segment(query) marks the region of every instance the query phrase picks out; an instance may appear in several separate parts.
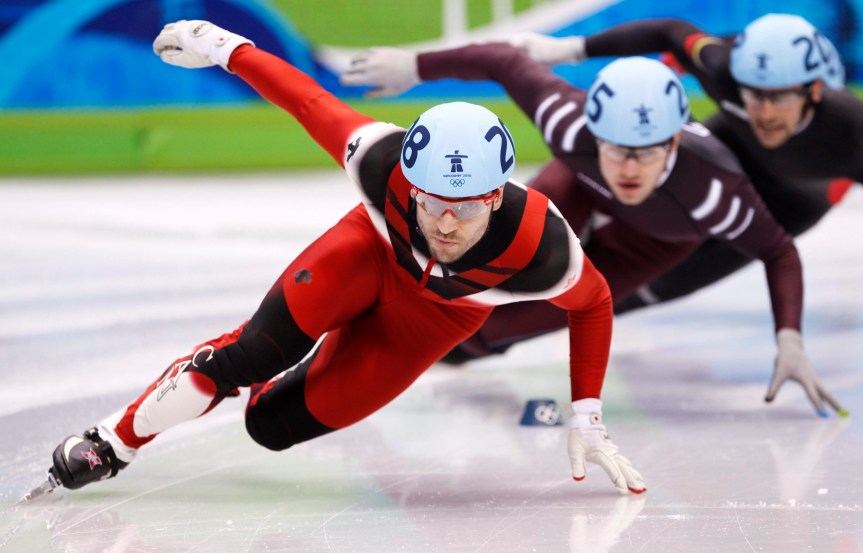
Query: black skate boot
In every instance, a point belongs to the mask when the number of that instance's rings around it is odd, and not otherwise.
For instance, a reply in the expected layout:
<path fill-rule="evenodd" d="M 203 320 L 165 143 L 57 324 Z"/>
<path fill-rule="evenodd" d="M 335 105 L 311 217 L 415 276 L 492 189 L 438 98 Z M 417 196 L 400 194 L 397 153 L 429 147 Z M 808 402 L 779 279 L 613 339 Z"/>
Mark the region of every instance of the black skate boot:
<path fill-rule="evenodd" d="M 128 464 L 117 458 L 111 445 L 100 437 L 95 427 L 84 432 L 83 436 L 71 436 L 65 439 L 55 450 L 53 454 L 53 466 L 48 471 L 62 486 L 68 489 L 77 489 L 91 483 L 113 477 Z"/>

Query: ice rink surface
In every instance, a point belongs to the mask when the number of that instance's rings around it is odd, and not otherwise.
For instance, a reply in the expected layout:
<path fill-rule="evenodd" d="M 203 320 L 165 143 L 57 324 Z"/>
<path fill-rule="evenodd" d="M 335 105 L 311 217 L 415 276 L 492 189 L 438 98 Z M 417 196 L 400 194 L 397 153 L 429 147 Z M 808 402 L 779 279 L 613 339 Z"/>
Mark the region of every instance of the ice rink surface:
<path fill-rule="evenodd" d="M 526 399 L 547 397 L 568 403 L 567 341 L 563 332 L 517 346 L 506 355 L 457 368 L 436 365 L 396 401 L 360 424 L 277 454 L 261 448 L 246 436 L 241 418 L 246 396 L 225 401 L 213 413 L 160 435 L 118 478 L 76 491 L 57 493 L 21 508 L 13 506 L 22 494 L 43 480 L 54 446 L 133 398 L 187 348 L 233 328 L 248 317 L 291 258 L 359 199 L 340 172 L 145 178 L 6 180 L 0 187 L 0 552 L 368 552 L 863 553 L 863 192 L 857 189 L 819 225 L 798 241 L 804 263 L 806 286 L 805 334 L 807 350 L 828 389 L 852 412 L 850 418 L 818 418 L 798 386 L 788 383 L 771 406 L 763 402 L 775 350 L 763 268 L 758 264 L 694 297 L 616 319 L 612 357 L 603 394 L 605 421 L 614 440 L 645 476 L 649 490 L 644 496 L 618 496 L 600 468 L 591 466 L 584 482 L 571 481 L 563 428 L 524 427 L 518 424 Z"/>

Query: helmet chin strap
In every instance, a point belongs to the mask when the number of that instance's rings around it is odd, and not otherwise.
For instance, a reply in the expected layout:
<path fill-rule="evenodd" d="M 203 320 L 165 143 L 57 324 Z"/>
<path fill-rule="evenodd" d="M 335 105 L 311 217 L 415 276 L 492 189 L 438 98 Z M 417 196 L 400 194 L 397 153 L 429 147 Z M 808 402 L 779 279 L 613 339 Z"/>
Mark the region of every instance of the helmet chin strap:
<path fill-rule="evenodd" d="M 794 133 L 795 135 L 804 130 L 811 122 L 814 116 L 814 112 L 816 107 L 816 102 L 812 101 L 811 92 L 806 96 L 806 100 L 801 109 L 801 115 L 800 120 L 796 126 Z"/>
<path fill-rule="evenodd" d="M 676 164 L 678 149 L 677 147 L 672 147 L 667 156 L 665 163 L 665 167 L 658 179 L 656 186 L 658 188 L 663 185 L 668 178 L 674 168 Z"/>

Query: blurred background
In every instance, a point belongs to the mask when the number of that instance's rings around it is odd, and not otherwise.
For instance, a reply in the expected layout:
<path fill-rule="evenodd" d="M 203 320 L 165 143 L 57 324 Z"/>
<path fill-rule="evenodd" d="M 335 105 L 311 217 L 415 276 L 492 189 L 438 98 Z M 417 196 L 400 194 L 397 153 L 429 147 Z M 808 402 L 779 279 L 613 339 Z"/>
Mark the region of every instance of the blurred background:
<path fill-rule="evenodd" d="M 371 45 L 392 45 L 427 51 L 528 29 L 555 35 L 590 34 L 622 22 L 652 17 L 679 17 L 718 35 L 732 35 L 758 16 L 774 11 L 803 15 L 835 43 L 845 62 L 850 87 L 861 80 L 863 40 L 859 31 L 863 0 L 750 0 L 746 2 L 671 0 L 391 0 L 387 2 L 359 2 L 349 0 L 0 0 L 0 176 L 284 169 L 336 166 L 290 117 L 265 103 L 241 80 L 218 68 L 190 71 L 163 64 L 151 51 L 151 43 L 164 24 L 180 19 L 206 19 L 254 40 L 257 45 L 288 60 L 366 114 L 407 127 L 423 109 L 446 98 L 458 97 L 478 101 L 498 112 L 518 138 L 520 161 L 541 162 L 549 157 L 536 130 L 495 84 L 445 82 L 425 84 L 394 100 L 363 101 L 362 90 L 340 87 L 337 77 L 352 55 Z M 587 88 L 597 70 L 609 60 L 595 60 L 555 70 L 579 86 Z M 702 98 L 694 78 L 683 79 L 693 98 L 693 113 L 700 119 L 715 109 L 711 102 Z"/>

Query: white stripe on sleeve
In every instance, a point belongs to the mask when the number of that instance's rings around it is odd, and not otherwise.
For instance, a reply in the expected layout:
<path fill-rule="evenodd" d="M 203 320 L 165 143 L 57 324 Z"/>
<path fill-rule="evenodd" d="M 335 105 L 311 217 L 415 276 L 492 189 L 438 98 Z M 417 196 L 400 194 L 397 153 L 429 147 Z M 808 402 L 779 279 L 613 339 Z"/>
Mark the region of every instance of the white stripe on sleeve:
<path fill-rule="evenodd" d="M 702 220 L 715 210 L 718 205 L 722 191 L 722 183 L 717 179 L 713 179 L 707 197 L 704 202 L 692 211 L 691 214 L 696 220 Z"/>
<path fill-rule="evenodd" d="M 732 200 L 729 210 L 724 219 L 719 223 L 708 229 L 711 234 L 717 234 L 726 230 L 734 221 L 737 217 L 740 210 L 741 202 L 739 197 L 735 196 Z"/>

